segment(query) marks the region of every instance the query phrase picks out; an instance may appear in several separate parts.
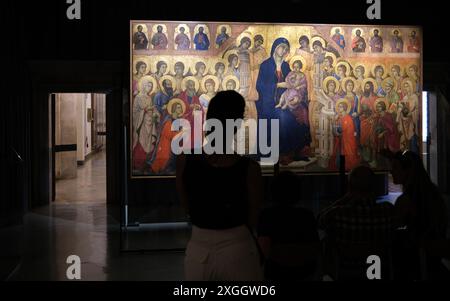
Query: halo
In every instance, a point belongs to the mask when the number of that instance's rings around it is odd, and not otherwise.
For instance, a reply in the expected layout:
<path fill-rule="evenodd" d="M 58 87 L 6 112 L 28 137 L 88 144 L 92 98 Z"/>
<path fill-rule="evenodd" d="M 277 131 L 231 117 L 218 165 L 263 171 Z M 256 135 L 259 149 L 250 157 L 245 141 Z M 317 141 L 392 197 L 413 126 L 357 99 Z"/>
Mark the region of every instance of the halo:
<path fill-rule="evenodd" d="M 390 73 L 387 70 L 385 65 L 381 63 L 377 63 L 372 66 L 372 74 L 374 78 L 376 77 L 375 70 L 378 66 L 381 66 L 383 69 L 383 74 L 382 78 L 385 78 L 387 73 L 388 74 Z"/>
<path fill-rule="evenodd" d="M 333 76 L 329 76 L 325 78 L 322 85 L 322 88 L 325 93 L 327 93 L 329 92 L 327 87 L 330 80 L 334 82 L 336 87 L 335 91 L 339 91 L 340 85 L 339 81 Z"/>
<path fill-rule="evenodd" d="M 157 33 L 157 29 L 159 25 L 160 26 L 163 28 L 162 32 L 165 33 L 167 33 L 167 26 L 164 24 L 155 24 L 152 28 L 152 32 L 155 33 Z"/>
<path fill-rule="evenodd" d="M 345 75 L 346 77 L 350 74 L 352 69 L 351 68 L 350 64 L 346 61 L 342 60 L 338 62 L 335 67 L 336 69 L 337 70 L 340 65 L 344 65 L 345 66 L 347 70 Z"/>
<path fill-rule="evenodd" d="M 325 57 L 330 56 L 333 60 L 333 61 L 334 66 L 337 62 L 337 59 L 335 54 L 331 52 L 326 52 Z"/>
<path fill-rule="evenodd" d="M 156 79 L 152 76 L 148 75 L 141 78 L 138 84 L 138 90 L 141 91 L 142 89 L 142 85 L 144 81 L 150 81 L 152 84 L 152 89 L 149 93 L 149 95 L 155 93 L 158 88 L 158 85 Z"/>
<path fill-rule="evenodd" d="M 345 92 L 347 92 L 346 88 L 346 84 L 348 80 L 352 81 L 354 86 L 353 90 L 352 91 L 352 92 L 356 92 L 355 91 L 357 87 L 356 80 L 354 78 L 350 77 L 345 77 L 342 81 L 342 90 Z"/>
<path fill-rule="evenodd" d="M 194 28 L 194 32 L 195 34 L 199 33 L 199 28 L 202 27 L 204 28 L 204 34 L 208 35 L 209 37 L 210 35 L 209 27 L 205 24 L 197 24 Z"/>
<path fill-rule="evenodd" d="M 210 70 L 208 71 L 212 74 L 215 74 L 216 70 L 215 69 L 216 64 L 219 63 L 223 63 L 225 67 L 225 69 L 224 73 L 226 73 L 228 65 L 228 63 L 225 59 L 221 58 L 216 58 L 210 61 L 210 67 L 209 65 Z"/>
<path fill-rule="evenodd" d="M 195 67 L 197 63 L 201 62 L 205 64 L 205 70 L 202 76 L 205 76 L 209 71 L 209 65 L 207 60 L 197 59 L 195 59 L 191 61 L 191 64 L 190 69 L 193 75 L 194 73 L 195 75 L 196 71 Z"/>
<path fill-rule="evenodd" d="M 410 85 L 413 92 L 413 94 L 416 90 L 416 84 L 409 78 L 405 78 L 404 80 L 403 78 L 401 90 L 403 91 L 404 89 L 403 84 L 405 83 L 409 83 L 409 85 Z"/>
<path fill-rule="evenodd" d="M 310 46 L 311 45 L 315 44 L 313 43 L 317 41 L 321 42 L 322 46 L 322 48 L 326 48 L 327 43 L 326 42 L 322 37 L 318 36 L 315 36 L 311 38 Z"/>
<path fill-rule="evenodd" d="M 333 36 L 335 34 L 335 30 L 338 29 L 340 30 L 340 34 L 344 35 L 345 32 L 344 32 L 343 28 L 338 26 L 339 27 L 332 27 L 330 31 L 330 36 Z"/>
<path fill-rule="evenodd" d="M 211 79 L 212 80 L 214 81 L 215 85 L 215 91 L 216 93 L 219 89 L 220 84 L 218 78 L 216 76 L 212 75 L 206 75 L 202 80 L 200 84 L 203 91 L 207 91 L 205 85 L 206 81 Z"/>
<path fill-rule="evenodd" d="M 169 114 L 172 114 L 171 109 L 173 105 L 178 103 L 179 104 L 182 106 L 182 115 L 183 113 L 183 116 L 186 111 L 186 104 L 181 99 L 177 98 L 172 98 L 168 103 L 166 109 Z"/>
<path fill-rule="evenodd" d="M 189 35 L 190 31 L 190 29 L 188 25 L 186 24 L 179 24 L 179 25 L 175 27 L 175 33 L 176 35 L 180 33 L 180 28 L 183 27 L 185 28 L 185 34 Z"/>
<path fill-rule="evenodd" d="M 388 77 L 382 81 L 382 88 L 385 92 L 386 90 L 386 85 L 387 87 L 388 83 L 391 83 L 394 91 L 397 91 L 398 89 L 398 84 L 396 79 L 395 81 L 395 79 L 391 77 Z"/>
<path fill-rule="evenodd" d="M 374 104 L 374 108 L 376 111 L 376 105 L 377 107 L 378 103 L 383 102 L 385 104 L 386 112 L 389 108 L 389 103 L 386 98 L 382 97 L 383 98 L 379 98 L 375 100 Z"/>
<path fill-rule="evenodd" d="M 374 28 L 373 28 L 370 30 L 371 36 L 374 36 L 374 31 L 377 30 L 378 30 L 379 34 L 377 35 L 382 36 L 382 32 L 380 28 L 376 27 Z"/>
<path fill-rule="evenodd" d="M 402 78 L 403 77 L 402 74 L 402 68 L 400 64 L 392 64 L 391 66 L 390 64 L 388 71 L 386 73 L 390 76 L 392 76 L 391 71 L 394 66 L 398 66 L 400 69 L 399 74 Z"/>
<path fill-rule="evenodd" d="M 195 87 L 195 91 L 198 92 L 200 88 L 200 84 L 198 80 L 193 76 L 189 76 L 185 78 L 184 78 L 181 83 L 181 87 L 182 91 L 185 91 L 186 89 L 186 85 L 187 81 L 192 80 L 194 83 Z"/>
<path fill-rule="evenodd" d="M 177 62 L 183 63 L 184 67 L 183 77 L 184 76 L 186 76 L 189 72 L 189 68 L 190 68 L 189 64 L 185 61 L 178 59 L 179 60 L 175 60 L 171 70 L 175 76 L 176 72 L 175 71 L 175 66 Z"/>
<path fill-rule="evenodd" d="M 224 55 L 224 57 L 223 57 L 226 62 L 226 66 L 228 67 L 229 63 L 228 59 L 231 54 L 234 54 L 238 56 L 239 59 L 239 57 L 238 53 L 236 49 L 232 49 L 234 50 L 227 51 Z"/>
<path fill-rule="evenodd" d="M 354 72 L 358 67 L 362 67 L 364 69 L 364 73 L 363 75 L 364 77 L 367 72 L 367 69 L 365 65 L 360 63 L 359 63 L 357 64 L 356 64 L 353 70 L 353 73 L 356 73 Z"/>
<path fill-rule="evenodd" d="M 335 112 L 338 112 L 338 106 L 342 103 L 346 103 L 347 105 L 347 111 L 346 109 L 347 114 L 349 114 L 351 110 L 351 106 L 348 100 L 344 98 L 339 99 L 336 103 L 335 108 Z"/>
<path fill-rule="evenodd" d="M 241 42 L 241 40 L 245 37 L 249 38 L 252 44 L 254 42 L 253 40 L 253 36 L 251 32 L 247 31 L 244 31 L 244 32 L 240 34 L 236 40 L 237 44 L 235 45 L 239 46 Z"/>
<path fill-rule="evenodd" d="M 157 71 L 157 65 L 159 61 L 163 61 L 167 65 L 166 72 L 163 74 L 166 75 L 170 72 L 171 68 L 170 63 L 169 65 L 169 60 L 168 60 L 164 58 L 153 58 L 149 60 L 152 61 L 151 70 L 152 73 L 156 73 Z"/>
<path fill-rule="evenodd" d="M 176 87 L 176 81 L 174 77 L 170 75 L 165 75 L 160 78 L 159 83 L 162 90 L 163 86 L 163 81 L 167 80 L 171 81 L 173 89 L 174 88 Z"/>
<path fill-rule="evenodd" d="M 134 75 L 136 72 L 136 66 L 139 61 L 141 61 L 145 63 L 147 67 L 146 69 L 146 73 L 148 74 L 152 73 L 152 66 L 153 62 L 150 58 L 150 57 L 145 56 L 141 57 L 137 56 L 133 56 L 133 67 L 132 74 Z"/>
<path fill-rule="evenodd" d="M 227 90 L 226 85 L 226 84 L 229 80 L 233 80 L 236 84 L 235 92 L 236 90 L 237 92 L 240 88 L 240 82 L 238 78 L 234 75 L 229 75 L 225 77 L 222 82 L 222 88 L 225 92 Z"/>
<path fill-rule="evenodd" d="M 364 91 L 364 88 L 366 84 L 366 83 L 371 82 L 373 86 L 374 90 L 374 94 L 375 93 L 375 89 L 377 89 L 377 81 L 376 83 L 375 79 L 371 78 L 367 78 L 363 80 L 362 83 L 362 87 L 361 87 Z"/>
<path fill-rule="evenodd" d="M 362 28 L 356 27 L 358 28 L 354 28 L 352 31 L 352 36 L 356 36 L 356 31 L 359 30 L 361 31 L 361 37 L 365 36 L 364 35 L 364 30 Z"/>
<path fill-rule="evenodd" d="M 305 58 L 300 55 L 296 55 L 292 57 L 291 57 L 289 62 L 291 70 L 295 69 L 293 68 L 294 62 L 300 60 L 302 64 L 301 72 L 305 72 L 306 68 L 306 62 Z"/>
<path fill-rule="evenodd" d="M 402 35 L 402 33 L 400 29 L 396 28 L 391 31 L 392 36 L 394 36 L 394 32 L 397 31 L 399 32 L 399 37 L 403 36 Z"/>
<path fill-rule="evenodd" d="M 405 72 L 408 77 L 411 77 L 409 70 L 412 66 L 416 66 L 416 67 L 418 70 L 419 73 L 419 67 L 416 63 L 410 63 L 412 64 L 408 64 L 405 69 Z M 419 75 L 421 74 L 417 74 Z"/>
<path fill-rule="evenodd" d="M 138 32 L 137 28 L 139 27 L 137 26 L 142 26 L 143 28 L 142 32 L 148 34 L 148 25 L 143 23 L 134 23 L 133 26 L 133 33 L 134 33 Z"/>

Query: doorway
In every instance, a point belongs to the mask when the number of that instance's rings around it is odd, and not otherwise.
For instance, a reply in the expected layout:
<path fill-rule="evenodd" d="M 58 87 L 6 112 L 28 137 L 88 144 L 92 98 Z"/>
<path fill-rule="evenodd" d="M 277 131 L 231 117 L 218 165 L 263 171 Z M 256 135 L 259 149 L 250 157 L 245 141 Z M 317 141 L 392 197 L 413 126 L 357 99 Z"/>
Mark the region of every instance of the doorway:
<path fill-rule="evenodd" d="M 106 203 L 106 98 L 106 94 L 86 93 L 52 93 L 50 96 L 51 124 L 50 128 L 52 156 L 51 160 L 52 180 L 51 196 L 53 202 L 70 204 L 75 203 Z"/>

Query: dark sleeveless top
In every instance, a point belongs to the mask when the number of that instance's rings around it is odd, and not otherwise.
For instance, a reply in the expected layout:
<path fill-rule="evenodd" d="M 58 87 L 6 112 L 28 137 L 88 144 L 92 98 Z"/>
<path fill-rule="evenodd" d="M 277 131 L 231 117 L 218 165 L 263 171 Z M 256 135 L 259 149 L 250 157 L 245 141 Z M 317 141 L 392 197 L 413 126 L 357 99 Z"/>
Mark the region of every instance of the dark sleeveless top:
<path fill-rule="evenodd" d="M 188 209 L 192 224 L 198 227 L 208 229 L 227 229 L 247 224 L 248 214 L 247 172 L 250 158 L 240 157 L 233 165 L 225 167 L 215 167 L 208 163 L 204 154 L 200 155 L 187 155 L 183 177 L 188 204 Z"/>

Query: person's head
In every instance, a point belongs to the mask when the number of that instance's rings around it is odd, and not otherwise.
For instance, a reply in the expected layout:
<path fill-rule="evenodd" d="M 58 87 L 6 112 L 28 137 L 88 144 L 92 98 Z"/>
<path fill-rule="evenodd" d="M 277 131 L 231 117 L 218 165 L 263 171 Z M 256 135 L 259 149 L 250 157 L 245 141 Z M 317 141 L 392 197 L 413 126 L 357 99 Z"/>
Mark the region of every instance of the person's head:
<path fill-rule="evenodd" d="M 148 80 L 149 79 L 144 79 L 141 84 L 141 93 L 148 95 L 153 89 L 153 85 L 152 81 Z"/>
<path fill-rule="evenodd" d="M 199 27 L 199 33 L 203 33 L 204 31 L 204 27 Z"/>
<path fill-rule="evenodd" d="M 417 76 L 418 71 L 418 67 L 415 65 L 411 65 L 408 70 L 410 75 L 414 76 L 412 77 Z"/>
<path fill-rule="evenodd" d="M 375 175 L 371 168 L 363 165 L 360 165 L 351 170 L 348 177 L 348 190 L 349 194 L 360 196 L 360 197 L 373 198 L 375 197 L 374 185 Z"/>
<path fill-rule="evenodd" d="M 378 36 L 379 35 L 379 31 L 380 30 L 376 29 L 373 31 L 374 35 L 374 36 Z"/>
<path fill-rule="evenodd" d="M 328 67 L 332 67 L 334 62 L 333 58 L 330 56 L 326 56 L 324 60 L 325 65 Z"/>
<path fill-rule="evenodd" d="M 171 112 L 172 118 L 176 119 L 180 118 L 183 114 L 183 109 L 181 104 L 177 102 L 176 102 L 172 105 L 171 110 Z"/>
<path fill-rule="evenodd" d="M 185 32 L 185 28 L 183 27 L 184 26 L 180 27 L 180 32 L 183 33 Z"/>
<path fill-rule="evenodd" d="M 378 78 L 382 78 L 384 74 L 384 68 L 381 66 L 376 66 L 375 71 L 374 69 L 375 75 Z"/>
<path fill-rule="evenodd" d="M 376 112 L 379 113 L 383 113 L 385 112 L 387 108 L 386 109 L 386 105 L 383 101 L 379 101 L 376 105 Z"/>
<path fill-rule="evenodd" d="M 336 89 L 336 83 L 333 81 L 331 80 L 327 82 L 327 89 L 328 93 L 335 93 Z"/>
<path fill-rule="evenodd" d="M 278 57 L 283 58 L 289 53 L 290 49 L 288 45 L 283 43 L 280 43 L 275 50 L 275 53 Z"/>
<path fill-rule="evenodd" d="M 225 65 L 221 62 L 219 62 L 215 64 L 215 70 L 217 74 L 224 74 L 225 70 Z"/>
<path fill-rule="evenodd" d="M 356 30 L 356 36 L 360 37 L 361 35 L 361 30 L 357 29 L 359 30 Z"/>
<path fill-rule="evenodd" d="M 143 28 L 141 25 L 137 25 L 139 26 L 137 28 L 138 32 L 142 32 Z"/>
<path fill-rule="evenodd" d="M 227 30 L 228 29 L 224 26 L 222 27 L 221 28 L 221 33 L 225 34 Z"/>
<path fill-rule="evenodd" d="M 346 102 L 343 102 L 339 103 L 338 107 L 338 111 L 339 115 L 342 115 L 340 116 L 347 114 L 348 104 Z"/>
<path fill-rule="evenodd" d="M 347 67 L 344 65 L 339 65 L 336 70 L 338 75 L 341 77 L 345 77 L 347 72 Z"/>
<path fill-rule="evenodd" d="M 394 86 L 394 82 L 391 80 L 387 80 L 385 84 L 385 92 L 388 94 L 393 91 Z"/>
<path fill-rule="evenodd" d="M 157 25 L 157 29 L 158 33 L 161 33 L 163 31 L 163 27 L 159 25 L 158 27 Z"/>
<path fill-rule="evenodd" d="M 238 63 L 238 57 L 237 55 L 233 53 L 234 54 L 229 55 L 228 58 L 228 62 L 231 67 L 237 67 Z"/>
<path fill-rule="evenodd" d="M 401 70 L 399 65 L 393 65 L 391 68 L 391 75 L 394 77 L 399 77 L 400 75 Z"/>
<path fill-rule="evenodd" d="M 251 44 L 251 42 L 250 38 L 246 37 L 243 37 L 240 42 L 240 47 L 241 47 L 245 49 L 246 49 L 250 48 Z"/>
<path fill-rule="evenodd" d="M 301 183 L 299 177 L 294 173 L 290 171 L 283 171 L 273 178 L 272 189 L 272 201 L 277 204 L 282 205 L 286 205 L 291 206 L 296 204 L 299 200 L 299 187 Z"/>
<path fill-rule="evenodd" d="M 233 80 L 228 80 L 226 83 L 226 90 L 235 90 L 236 88 L 236 82 Z"/>
<path fill-rule="evenodd" d="M 208 94 L 209 93 L 214 93 L 215 91 L 215 84 L 214 80 L 210 79 L 209 79 L 205 81 L 205 88 Z"/>
<path fill-rule="evenodd" d="M 363 78 L 365 73 L 365 68 L 362 66 L 360 65 L 356 67 L 355 70 L 355 74 L 357 78 Z"/>
<path fill-rule="evenodd" d="M 416 31 L 412 31 L 410 35 L 413 39 L 414 38 L 416 37 Z"/>
<path fill-rule="evenodd" d="M 162 83 L 164 90 L 167 94 L 172 95 L 173 93 L 173 89 L 172 82 L 170 80 L 166 79 L 162 81 Z"/>
<path fill-rule="evenodd" d="M 321 42 L 319 41 L 314 41 L 313 43 L 313 47 L 314 51 L 319 52 L 323 50 L 323 46 Z"/>
<path fill-rule="evenodd" d="M 158 63 L 157 61 L 157 73 L 160 74 L 165 74 L 167 70 L 167 63 L 163 61 L 159 61 Z"/>
<path fill-rule="evenodd" d="M 196 88 L 195 90 L 195 84 L 193 80 L 187 80 L 186 83 L 186 89 L 188 92 L 195 93 L 196 91 L 195 92 Z"/>
<path fill-rule="evenodd" d="M 302 64 L 301 60 L 297 60 L 293 62 L 293 71 L 298 72 L 300 72 L 301 71 L 303 67 L 303 62 Z"/>
<path fill-rule="evenodd" d="M 338 28 L 335 29 L 335 34 L 340 34 L 340 29 Z"/>
<path fill-rule="evenodd" d="M 254 47 L 256 48 L 262 45 L 263 45 L 264 41 L 264 40 L 263 36 L 258 34 L 258 36 L 257 34 L 254 38 Z"/>
<path fill-rule="evenodd" d="M 197 62 L 195 66 L 196 73 L 202 75 L 204 74 L 206 70 L 206 66 L 205 63 L 201 62 Z"/>
<path fill-rule="evenodd" d="M 179 76 L 182 75 L 183 75 L 184 71 L 185 68 L 184 63 L 180 62 L 176 62 L 174 67 L 175 73 L 175 74 Z"/>
<path fill-rule="evenodd" d="M 367 96 L 371 94 L 373 94 L 374 90 L 374 86 L 372 82 L 369 81 L 365 83 L 364 88 L 364 92 L 365 96 Z"/>
<path fill-rule="evenodd" d="M 405 94 L 410 95 L 412 94 L 412 89 L 411 85 L 409 81 L 404 81 L 403 84 L 403 92 L 404 90 Z"/>
<path fill-rule="evenodd" d="M 231 90 L 227 91 L 220 91 L 213 97 L 209 103 L 208 110 L 206 116 L 206 124 L 212 120 L 218 120 L 222 125 L 222 129 L 223 131 L 222 136 L 224 139 L 223 143 L 224 149 L 227 148 L 226 141 L 226 121 L 231 120 L 235 122 L 238 120 L 243 120 L 244 116 L 245 106 L 245 100 L 238 92 Z M 207 136 L 212 133 L 209 131 L 205 134 Z M 237 131 L 236 127 L 234 133 L 236 133 Z M 228 145 L 229 149 L 232 146 Z M 216 131 L 218 129 L 213 129 Z"/>
<path fill-rule="evenodd" d="M 399 35 L 399 31 L 398 30 L 394 30 L 393 34 L 394 34 L 395 37 L 398 37 Z"/>
<path fill-rule="evenodd" d="M 309 42 L 310 44 L 309 38 L 305 35 L 301 35 L 299 39 L 299 43 L 302 49 L 308 49 L 309 47 Z"/>
<path fill-rule="evenodd" d="M 139 61 L 136 64 L 136 70 L 137 74 L 144 75 L 146 72 L 147 64 L 145 62 Z"/>
<path fill-rule="evenodd" d="M 350 80 L 348 80 L 345 82 L 346 92 L 349 93 L 353 92 L 354 88 L 354 86 L 355 86 L 353 81 L 349 79 Z"/>

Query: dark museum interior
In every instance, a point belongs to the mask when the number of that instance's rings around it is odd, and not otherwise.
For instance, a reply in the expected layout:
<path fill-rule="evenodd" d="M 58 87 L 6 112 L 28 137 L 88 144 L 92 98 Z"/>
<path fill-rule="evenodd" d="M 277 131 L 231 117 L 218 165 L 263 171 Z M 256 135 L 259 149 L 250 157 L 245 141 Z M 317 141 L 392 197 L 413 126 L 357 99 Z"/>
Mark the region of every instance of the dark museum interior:
<path fill-rule="evenodd" d="M 257 173 L 259 179 L 247 177 L 247 188 L 261 199 L 259 214 L 277 198 L 290 199 L 292 193 L 305 211 L 287 210 L 285 217 L 272 220 L 283 225 L 272 231 L 284 231 L 281 227 L 304 227 L 290 232 L 306 236 L 311 218 L 318 241 L 303 247 L 292 243 L 288 251 L 275 247 L 273 239 L 256 237 L 257 254 L 273 259 L 266 266 L 265 275 L 283 274 L 284 280 L 337 280 L 356 277 L 345 264 L 352 266 L 338 255 L 332 272 L 327 273 L 328 257 L 323 228 L 317 231 L 328 220 L 323 216 L 336 200 L 343 200 L 356 177 L 371 177 L 369 189 L 381 200 L 393 205 L 394 210 L 413 210 L 414 217 L 429 212 L 428 222 L 444 217 L 445 235 L 418 246 L 417 273 L 397 272 L 393 265 L 406 265 L 394 256 L 382 256 L 383 264 L 390 263 L 382 277 L 397 280 L 450 280 L 450 62 L 446 44 L 448 14 L 443 2 L 435 0 L 422 2 L 402 0 L 396 1 L 381 0 L 381 19 L 367 19 L 367 0 L 341 1 L 281 0 L 277 1 L 163 1 L 131 0 L 127 1 L 81 0 L 81 19 L 69 20 L 66 13 L 72 0 L 24 1 L 5 0 L 0 3 L 2 47 L 4 53 L 0 117 L 0 279 L 6 281 L 68 281 L 69 255 L 77 255 L 81 260 L 81 280 L 122 280 L 179 281 L 193 279 L 209 280 L 196 275 L 193 259 L 212 266 L 213 256 L 193 241 L 194 237 L 206 244 L 213 244 L 217 236 L 195 225 L 193 212 L 187 214 L 180 196 L 177 158 L 177 176 L 135 177 L 131 165 L 132 138 L 130 134 L 132 96 L 130 89 L 133 49 L 130 43 L 130 20 L 190 22 L 328 24 L 371 26 L 408 26 L 420 28 L 423 35 L 421 56 L 422 76 L 422 106 L 426 103 L 419 157 L 432 191 L 413 209 L 398 208 L 405 199 L 405 189 L 388 170 L 368 174 L 367 170 L 357 170 L 352 174 L 342 168 L 331 173 L 281 172 L 276 164 L 273 173 Z M 217 190 L 205 186 L 212 182 L 202 171 L 201 163 L 188 180 L 198 187 L 197 194 L 222 191 L 228 196 L 240 190 L 227 191 L 225 182 L 215 183 Z M 247 273 L 233 271 L 223 277 L 210 271 L 212 280 L 250 279 L 250 263 L 246 260 Z M 350 245 L 338 250 L 338 254 L 363 254 L 368 247 Z M 270 221 L 258 226 L 256 235 L 268 230 Z M 240 257 L 241 246 L 230 251 L 227 257 Z M 438 209 L 429 204 L 435 202 L 434 197 L 442 201 L 443 207 Z M 311 256 L 314 272 L 303 278 L 302 273 L 311 267 Z M 412 256 L 402 256 L 417 261 L 411 250 L 402 250 Z M 389 218 L 383 215 L 376 217 L 389 224 Z M 276 257 L 283 258 L 286 262 L 273 264 Z M 293 267 L 282 270 L 281 265 L 294 263 Z M 245 235 L 234 230 L 225 235 Z M 387 209 L 381 205 L 376 214 Z M 266 246 L 272 244 L 270 257 Z M 404 152 L 398 160 L 407 160 Z M 219 263 L 217 269 L 221 269 L 227 263 Z M 285 190 L 280 186 L 292 184 Z"/>

